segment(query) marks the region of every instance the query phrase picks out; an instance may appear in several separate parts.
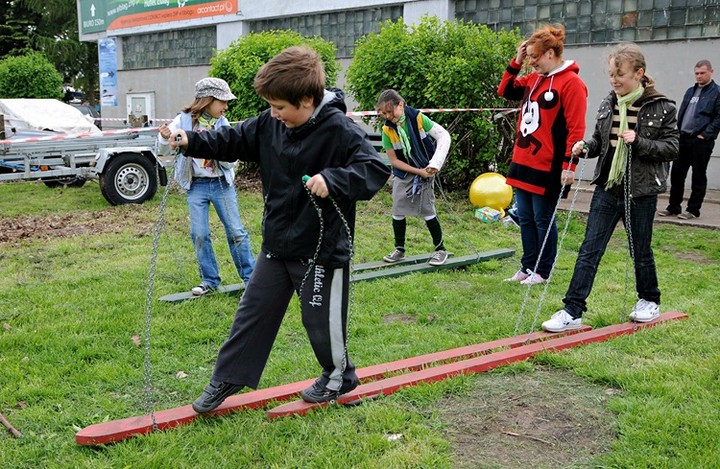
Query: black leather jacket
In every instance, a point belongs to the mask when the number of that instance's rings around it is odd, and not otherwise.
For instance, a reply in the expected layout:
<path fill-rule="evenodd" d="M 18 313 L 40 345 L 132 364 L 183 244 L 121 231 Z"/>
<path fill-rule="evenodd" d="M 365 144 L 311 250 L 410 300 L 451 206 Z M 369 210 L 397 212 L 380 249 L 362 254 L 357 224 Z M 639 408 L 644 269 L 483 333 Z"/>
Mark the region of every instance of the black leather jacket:
<path fill-rule="evenodd" d="M 655 90 L 653 86 L 647 86 L 644 93 L 635 103 L 640 107 L 637 124 L 635 128 L 636 138 L 632 144 L 629 159 L 629 165 L 631 169 L 631 180 L 630 193 L 631 197 L 641 197 L 665 192 L 667 188 L 666 182 L 669 172 L 670 161 L 677 159 L 679 147 L 679 132 L 677 128 L 677 121 L 675 103 Z M 589 149 L 584 157 L 591 158 L 599 157 L 592 183 L 597 184 L 604 165 L 609 164 L 608 159 L 613 157 L 608 152 L 613 113 L 617 100 L 615 93 L 611 92 L 602 102 L 597 112 L 595 128 L 591 139 L 585 141 Z"/>

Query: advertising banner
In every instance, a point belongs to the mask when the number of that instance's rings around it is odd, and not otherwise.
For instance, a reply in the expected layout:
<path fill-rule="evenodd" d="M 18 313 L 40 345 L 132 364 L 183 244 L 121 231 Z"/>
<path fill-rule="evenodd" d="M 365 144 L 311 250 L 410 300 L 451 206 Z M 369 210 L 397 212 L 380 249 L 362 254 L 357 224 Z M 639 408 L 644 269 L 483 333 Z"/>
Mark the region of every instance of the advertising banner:
<path fill-rule="evenodd" d="M 81 35 L 169 22 L 232 14 L 237 12 L 238 0 L 113 0 L 79 0 L 80 9 L 79 20 L 79 31 Z"/>

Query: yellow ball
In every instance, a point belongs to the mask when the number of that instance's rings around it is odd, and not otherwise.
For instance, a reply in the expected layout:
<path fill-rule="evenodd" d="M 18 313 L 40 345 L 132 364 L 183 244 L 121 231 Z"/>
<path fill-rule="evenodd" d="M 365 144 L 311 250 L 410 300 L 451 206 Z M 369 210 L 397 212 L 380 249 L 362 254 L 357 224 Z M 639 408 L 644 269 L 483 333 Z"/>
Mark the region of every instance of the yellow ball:
<path fill-rule="evenodd" d="M 469 198 L 472 205 L 479 208 L 486 207 L 490 207 L 499 211 L 502 211 L 512 203 L 513 195 L 512 187 L 506 184 L 506 178 L 499 173 L 491 172 L 480 174 L 472 183 L 469 192 Z"/>

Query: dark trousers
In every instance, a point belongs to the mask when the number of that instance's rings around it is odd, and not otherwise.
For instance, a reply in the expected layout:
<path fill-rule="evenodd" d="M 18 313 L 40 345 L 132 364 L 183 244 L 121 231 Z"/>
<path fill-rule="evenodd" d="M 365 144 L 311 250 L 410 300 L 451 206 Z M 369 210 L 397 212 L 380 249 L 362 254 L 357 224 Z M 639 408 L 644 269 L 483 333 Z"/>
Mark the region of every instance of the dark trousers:
<path fill-rule="evenodd" d="M 633 198 L 630 203 L 630 214 L 625 213 L 624 198 L 615 196 L 597 185 L 592 198 L 585 236 L 579 251 L 572 278 L 564 299 L 565 309 L 570 315 L 576 318 L 581 316 L 587 310 L 586 301 L 592 289 L 597 270 L 618 221 L 622 220 L 628 235 L 634 257 L 636 288 L 639 298 L 660 304 L 660 294 L 653 252 L 651 247 L 653 222 L 657 204 L 657 195 Z"/>
<path fill-rule="evenodd" d="M 679 158 L 672 163 L 671 172 L 671 185 L 669 201 L 667 210 L 673 213 L 682 213 L 681 205 L 683 198 L 686 177 L 689 169 L 692 168 L 691 193 L 686 210 L 696 216 L 700 216 L 700 210 L 706 194 L 707 184 L 707 169 L 714 145 L 714 141 L 701 139 L 691 136 L 681 135 L 679 142 Z"/>
<path fill-rule="evenodd" d="M 342 383 L 357 380 L 354 367 L 346 352 L 349 273 L 349 263 L 337 269 L 316 264 L 308 272 L 308 264 L 300 261 L 286 261 L 270 258 L 261 252 L 246 290 L 240 301 L 228 339 L 222 346 L 219 352 L 213 376 L 215 380 L 256 388 L 258 384 L 292 295 L 297 292 L 300 296 L 302 320 L 315 355 L 322 368 L 323 379 L 329 389 L 338 390 Z"/>

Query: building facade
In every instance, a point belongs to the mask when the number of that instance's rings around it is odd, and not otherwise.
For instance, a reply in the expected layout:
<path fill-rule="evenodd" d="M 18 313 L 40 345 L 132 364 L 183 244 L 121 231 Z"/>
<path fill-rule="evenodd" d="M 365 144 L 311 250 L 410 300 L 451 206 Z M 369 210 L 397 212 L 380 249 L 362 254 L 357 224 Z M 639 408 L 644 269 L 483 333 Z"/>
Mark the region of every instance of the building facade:
<path fill-rule="evenodd" d="M 694 83 L 693 66 L 700 59 L 709 59 L 720 70 L 720 0 L 427 0 L 405 1 L 379 0 L 308 0 L 301 2 L 290 0 L 261 1 L 251 0 L 78 0 L 80 40 L 99 42 L 102 114 L 104 118 L 116 118 L 114 127 L 124 127 L 128 119 L 153 125 L 160 119 L 173 117 L 181 107 L 191 101 L 193 84 L 206 75 L 213 52 L 222 49 L 244 34 L 269 30 L 290 29 L 307 36 L 320 36 L 335 43 L 342 67 L 338 85 L 344 86 L 343 71 L 352 59 L 355 41 L 364 35 L 377 31 L 380 21 L 402 19 L 409 24 L 416 23 L 425 15 L 483 24 L 494 30 L 518 28 L 526 37 L 538 26 L 548 23 L 562 23 L 567 33 L 565 58 L 576 59 L 589 90 L 587 125 L 594 125 L 594 110 L 609 90 L 604 58 L 610 46 L 623 41 L 637 41 L 646 53 L 649 73 L 655 78 L 661 91 L 680 102 L 686 88 Z M 720 150 L 716 147 L 709 175 L 713 189 L 720 185 L 720 159 Z M 106 122 L 107 128 L 113 128 L 113 122 Z"/>

